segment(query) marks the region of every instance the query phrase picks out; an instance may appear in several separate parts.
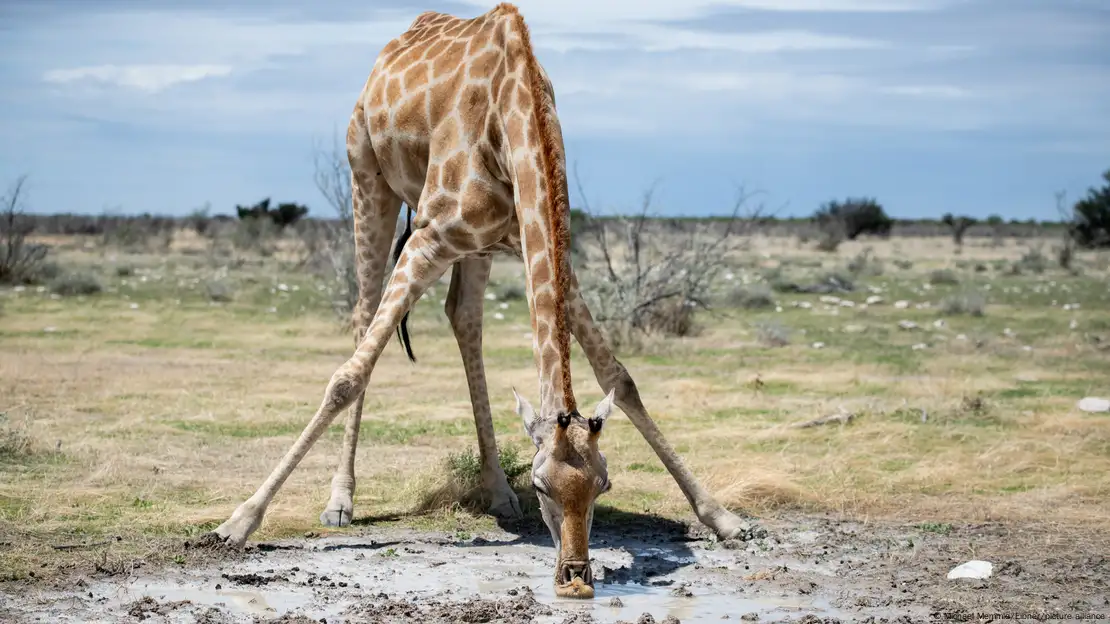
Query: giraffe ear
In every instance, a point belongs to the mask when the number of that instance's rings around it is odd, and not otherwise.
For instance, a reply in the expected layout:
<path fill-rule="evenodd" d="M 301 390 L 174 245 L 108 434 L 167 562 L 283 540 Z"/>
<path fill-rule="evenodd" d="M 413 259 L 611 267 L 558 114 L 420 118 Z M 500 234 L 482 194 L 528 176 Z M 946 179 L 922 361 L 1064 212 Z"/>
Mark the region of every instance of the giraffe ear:
<path fill-rule="evenodd" d="M 589 426 L 591 433 L 595 436 L 599 435 L 604 424 L 611 412 L 615 398 L 615 388 L 610 390 L 606 397 L 596 406 L 594 415 L 589 421 Z"/>
<path fill-rule="evenodd" d="M 533 407 L 525 398 L 518 394 L 514 387 L 512 389 L 514 397 L 516 401 L 516 411 L 523 421 L 525 432 L 537 447 L 541 444 L 537 435 L 536 426 L 536 416 Z"/>

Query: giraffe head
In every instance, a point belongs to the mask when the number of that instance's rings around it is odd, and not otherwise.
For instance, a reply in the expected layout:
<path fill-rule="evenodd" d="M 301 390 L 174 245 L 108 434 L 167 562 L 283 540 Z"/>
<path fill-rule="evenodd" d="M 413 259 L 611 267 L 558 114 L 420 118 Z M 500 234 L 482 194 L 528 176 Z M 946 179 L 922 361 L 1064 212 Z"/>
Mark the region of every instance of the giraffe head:
<path fill-rule="evenodd" d="M 611 488 L 605 458 L 599 449 L 598 442 L 605 421 L 613 408 L 614 394 L 613 390 L 598 404 L 592 418 L 586 419 L 576 412 L 545 418 L 538 416 L 526 399 L 522 398 L 514 389 L 517 413 L 523 418 L 525 430 L 537 449 L 532 463 L 531 478 L 539 502 L 543 520 L 551 533 L 557 553 L 555 576 L 555 590 L 557 595 L 564 597 L 592 598 L 594 594 L 589 552 L 589 539 L 596 499 Z"/>

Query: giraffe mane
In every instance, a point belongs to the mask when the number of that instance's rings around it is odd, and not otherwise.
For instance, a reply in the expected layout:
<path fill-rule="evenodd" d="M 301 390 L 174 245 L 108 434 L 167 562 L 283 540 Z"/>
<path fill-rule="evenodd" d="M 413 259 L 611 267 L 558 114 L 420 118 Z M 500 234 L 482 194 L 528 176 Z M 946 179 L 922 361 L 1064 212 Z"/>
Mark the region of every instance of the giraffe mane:
<path fill-rule="evenodd" d="M 569 283 L 569 277 L 566 270 L 566 253 L 570 243 L 569 206 L 565 173 L 561 177 L 558 164 L 559 140 L 549 122 L 547 104 L 548 95 L 544 88 L 540 67 L 532 46 L 529 29 L 517 7 L 510 3 L 501 3 L 496 7 L 512 16 L 512 21 L 521 38 L 522 49 L 528 75 L 528 86 L 532 103 L 532 115 L 540 141 L 539 157 L 545 186 L 544 211 L 550 236 L 548 243 L 551 249 L 554 282 L 555 324 L 555 341 L 559 354 L 562 376 L 561 383 L 564 403 L 568 412 L 576 412 L 576 404 L 573 393 L 570 370 L 570 333 L 567 322 L 566 299 Z"/>

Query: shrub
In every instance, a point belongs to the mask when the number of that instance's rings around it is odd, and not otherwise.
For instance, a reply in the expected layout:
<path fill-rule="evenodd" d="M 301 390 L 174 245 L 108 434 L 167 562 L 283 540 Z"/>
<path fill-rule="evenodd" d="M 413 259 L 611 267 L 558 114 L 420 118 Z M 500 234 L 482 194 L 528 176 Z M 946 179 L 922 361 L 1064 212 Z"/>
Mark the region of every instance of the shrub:
<path fill-rule="evenodd" d="M 941 310 L 943 314 L 950 315 L 968 315 L 978 317 L 983 316 L 985 311 L 986 301 L 981 294 L 973 292 L 968 292 L 951 295 L 942 300 L 941 305 Z"/>
<path fill-rule="evenodd" d="M 495 292 L 499 301 L 517 301 L 526 299 L 526 291 L 524 286 L 516 283 L 511 283 L 498 286 Z"/>
<path fill-rule="evenodd" d="M 762 322 L 755 325 L 756 336 L 760 344 L 770 347 L 780 347 L 787 346 L 790 342 L 790 333 L 788 328 L 776 322 Z"/>
<path fill-rule="evenodd" d="M 1102 174 L 1106 184 L 1100 188 L 1090 188 L 1086 197 L 1078 201 L 1073 207 L 1069 232 L 1072 239 L 1080 246 L 1086 248 L 1105 248 L 1110 247 L 1110 169 Z"/>
<path fill-rule="evenodd" d="M 1026 272 L 1037 274 L 1043 273 L 1048 267 L 1048 260 L 1038 247 L 1030 247 L 1018 261 L 1011 266 L 1010 273 L 1016 275 Z"/>
<path fill-rule="evenodd" d="M 62 296 L 77 296 L 98 294 L 102 291 L 102 285 L 95 275 L 85 272 L 74 272 L 60 275 L 50 282 L 49 288 L 52 293 Z"/>
<path fill-rule="evenodd" d="M 445 461 L 448 472 L 457 483 L 464 488 L 476 488 L 481 486 L 481 460 L 478 454 L 472 448 L 468 447 L 463 452 L 449 454 Z M 529 473 L 531 469 L 530 463 L 522 460 L 519 449 L 513 445 L 507 445 L 503 448 L 499 448 L 499 463 L 511 487 L 521 476 Z"/>
<path fill-rule="evenodd" d="M 977 223 L 977 219 L 965 216 L 955 217 L 950 213 L 946 213 L 942 218 L 942 223 L 948 226 L 951 230 L 954 242 L 958 247 L 962 246 L 964 234 L 971 227 Z"/>
<path fill-rule="evenodd" d="M 28 243 L 26 239 L 34 231 L 34 223 L 22 210 L 22 193 L 26 176 L 21 176 L 10 188 L 7 195 L 0 199 L 0 278 L 0 283 L 15 284 L 34 284 L 50 277 L 45 273 L 49 271 L 46 260 L 49 249 L 44 245 Z"/>
<path fill-rule="evenodd" d="M 822 233 L 816 245 L 816 249 L 828 253 L 836 252 L 840 244 L 844 241 L 845 237 L 843 225 L 836 221 L 831 221 L 823 226 Z"/>
<path fill-rule="evenodd" d="M 732 290 L 727 297 L 728 304 L 734 307 L 749 309 L 760 309 L 774 307 L 775 303 L 773 295 L 770 287 L 764 284 L 755 284 L 753 285 L 741 285 Z"/>
<path fill-rule="evenodd" d="M 872 250 L 868 247 L 847 263 L 847 269 L 852 275 L 859 276 L 878 276 L 883 274 L 884 268 L 882 262 L 878 259 L 872 256 Z"/>
<path fill-rule="evenodd" d="M 893 220 L 887 216 L 882 206 L 874 198 L 848 198 L 844 203 L 834 200 L 827 202 L 814 214 L 814 218 L 823 230 L 842 228 L 844 236 L 849 240 L 855 240 L 859 235 L 868 234 L 888 236 L 893 226 Z"/>
<path fill-rule="evenodd" d="M 31 453 L 32 447 L 32 438 L 21 428 L 12 427 L 8 423 L 7 413 L 0 412 L 0 460 L 18 459 Z"/>
<path fill-rule="evenodd" d="M 234 298 L 234 292 L 230 285 L 225 282 L 213 280 L 206 283 L 205 288 L 208 299 L 214 302 L 231 302 Z"/>
<path fill-rule="evenodd" d="M 955 272 L 950 269 L 936 269 L 929 274 L 929 283 L 935 285 L 954 285 L 959 283 L 959 279 Z"/>
<path fill-rule="evenodd" d="M 266 198 L 251 206 L 236 206 L 236 211 L 240 220 L 267 219 L 279 228 L 283 229 L 295 223 L 308 214 L 309 209 L 305 206 L 294 203 L 279 203 L 276 208 L 270 209 L 270 198 Z"/>
<path fill-rule="evenodd" d="M 238 249 L 245 251 L 254 251 L 265 256 L 272 254 L 271 242 L 278 236 L 278 227 L 271 221 L 264 218 L 248 217 L 241 220 L 237 225 L 232 235 L 232 244 Z"/>

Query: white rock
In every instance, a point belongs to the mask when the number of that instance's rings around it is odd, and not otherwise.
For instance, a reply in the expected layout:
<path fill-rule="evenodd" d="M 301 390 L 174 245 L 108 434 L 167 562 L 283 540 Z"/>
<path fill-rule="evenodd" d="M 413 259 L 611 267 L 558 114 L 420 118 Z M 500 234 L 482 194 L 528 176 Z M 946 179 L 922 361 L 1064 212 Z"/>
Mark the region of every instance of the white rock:
<path fill-rule="evenodd" d="M 838 304 L 842 307 L 854 307 L 855 303 L 851 301 L 845 300 L 841 300 Z"/>
<path fill-rule="evenodd" d="M 899 321 L 898 325 L 901 329 L 906 330 L 912 330 L 917 328 L 919 326 L 915 322 L 907 320 Z"/>
<path fill-rule="evenodd" d="M 871 305 L 875 305 L 883 302 L 883 300 L 880 296 L 873 295 L 866 298 L 866 304 Z"/>
<path fill-rule="evenodd" d="M 825 346 L 823 342 L 815 342 L 812 344 L 812 348 L 816 349 L 820 349 L 824 347 Z"/>
<path fill-rule="evenodd" d="M 968 337 L 964 334 L 958 334 L 955 339 L 962 341 L 966 341 Z"/>
<path fill-rule="evenodd" d="M 1069 329 L 1074 330 L 1078 327 L 1078 323 L 1076 319 L 1072 319 L 1069 324 Z"/>
<path fill-rule="evenodd" d="M 497 299 L 497 297 L 495 293 L 489 292 L 491 293 L 486 293 L 485 298 L 486 300 L 490 300 L 492 301 Z"/>
<path fill-rule="evenodd" d="M 803 302 L 798 302 L 797 307 L 801 308 L 802 309 L 810 309 L 812 308 L 812 304 L 810 302 L 806 301 L 801 301 Z"/>
<path fill-rule="evenodd" d="M 139 304 L 135 303 L 131 303 L 129 307 L 133 310 L 139 308 Z"/>
<path fill-rule="evenodd" d="M 922 350 L 927 348 L 927 345 L 924 343 L 919 343 L 912 345 L 911 349 L 914 350 Z"/>
<path fill-rule="evenodd" d="M 900 300 L 895 302 L 894 307 L 898 309 L 904 309 L 908 308 L 909 304 L 909 302 L 905 300 Z"/>
<path fill-rule="evenodd" d="M 939 329 L 945 327 L 946 323 L 943 319 L 938 319 L 933 322 L 934 327 Z"/>
<path fill-rule="evenodd" d="M 838 297 L 828 295 L 824 295 L 819 298 L 820 302 L 831 304 L 837 304 L 842 300 Z"/>
<path fill-rule="evenodd" d="M 289 286 L 283 283 L 279 283 L 277 287 L 277 289 L 283 292 L 288 292 L 289 290 Z"/>
<path fill-rule="evenodd" d="M 493 315 L 495 319 L 499 320 L 503 320 L 505 318 L 504 314 L 498 312 Z"/>
<path fill-rule="evenodd" d="M 509 308 L 509 304 L 504 302 L 502 302 L 499 304 L 499 308 L 502 309 L 507 309 Z"/>
<path fill-rule="evenodd" d="M 1110 399 L 1099 398 L 1095 397 L 1087 397 L 1082 399 L 1078 403 L 1078 407 L 1081 411 L 1090 412 L 1110 412 Z"/>
<path fill-rule="evenodd" d="M 951 579 L 969 578 L 972 579 L 985 579 L 990 577 L 993 571 L 993 566 L 990 562 L 979 560 L 971 560 L 960 565 L 949 571 L 946 578 Z"/>

